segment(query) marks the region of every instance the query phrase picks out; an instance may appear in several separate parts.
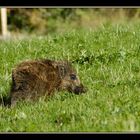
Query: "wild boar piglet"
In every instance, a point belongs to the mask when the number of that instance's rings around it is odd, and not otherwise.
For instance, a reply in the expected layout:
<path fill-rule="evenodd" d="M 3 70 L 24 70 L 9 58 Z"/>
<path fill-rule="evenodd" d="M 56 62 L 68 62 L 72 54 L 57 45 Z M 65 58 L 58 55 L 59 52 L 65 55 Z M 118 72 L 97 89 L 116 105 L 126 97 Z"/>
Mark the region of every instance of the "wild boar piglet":
<path fill-rule="evenodd" d="M 78 94 L 85 93 L 87 89 L 84 87 L 82 83 L 81 83 L 76 71 L 73 67 L 71 63 L 67 61 L 56 61 L 45 59 L 47 60 L 41 60 L 27 61 L 23 62 L 16 66 L 17 67 L 12 70 L 12 82 L 11 89 L 10 93 L 11 105 L 16 103 L 17 101 L 22 100 L 35 100 L 42 96 L 48 96 L 53 95 L 54 91 L 59 91 L 66 90 L 72 93 Z"/>

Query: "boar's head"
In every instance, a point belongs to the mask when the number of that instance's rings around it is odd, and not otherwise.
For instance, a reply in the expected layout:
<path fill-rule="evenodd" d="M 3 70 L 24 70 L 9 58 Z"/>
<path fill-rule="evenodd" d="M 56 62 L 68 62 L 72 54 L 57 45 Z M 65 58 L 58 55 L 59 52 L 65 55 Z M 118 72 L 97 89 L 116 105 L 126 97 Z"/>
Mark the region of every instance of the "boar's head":
<path fill-rule="evenodd" d="M 79 76 L 78 76 L 76 71 L 73 67 L 71 63 L 67 61 L 60 61 L 62 62 L 58 62 L 58 67 L 59 75 L 61 79 L 61 83 L 59 89 L 62 90 L 66 90 L 73 93 L 78 94 L 85 93 L 87 90 L 80 81 Z"/>

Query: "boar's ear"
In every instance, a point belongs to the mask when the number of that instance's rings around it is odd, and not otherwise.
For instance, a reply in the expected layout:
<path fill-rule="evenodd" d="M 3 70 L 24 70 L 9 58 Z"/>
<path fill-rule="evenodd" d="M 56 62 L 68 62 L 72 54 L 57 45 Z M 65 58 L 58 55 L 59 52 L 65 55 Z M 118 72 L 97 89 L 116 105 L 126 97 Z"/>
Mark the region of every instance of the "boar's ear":
<path fill-rule="evenodd" d="M 64 78 L 67 72 L 65 67 L 63 65 L 59 65 L 58 67 L 59 73 L 61 78 Z"/>

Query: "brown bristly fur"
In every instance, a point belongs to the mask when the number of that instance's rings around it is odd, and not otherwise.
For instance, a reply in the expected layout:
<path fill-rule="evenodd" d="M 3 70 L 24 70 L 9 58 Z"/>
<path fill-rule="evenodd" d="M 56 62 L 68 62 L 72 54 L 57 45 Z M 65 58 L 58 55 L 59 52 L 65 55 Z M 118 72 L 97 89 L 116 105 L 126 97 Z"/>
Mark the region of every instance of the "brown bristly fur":
<path fill-rule="evenodd" d="M 15 104 L 17 101 L 22 100 L 35 100 L 42 96 L 49 96 L 53 95 L 54 91 L 57 90 L 67 90 L 71 92 L 76 91 L 75 89 L 78 88 L 78 93 L 83 92 L 84 92 L 84 88 L 82 84 L 80 84 L 80 79 L 79 81 L 78 75 L 76 80 L 71 80 L 70 78 L 70 74 L 74 74 L 77 75 L 75 70 L 72 66 L 68 61 L 56 61 L 45 59 L 47 60 L 42 60 L 26 61 L 19 64 L 16 68 L 12 70 L 12 83 L 10 95 L 11 100 L 11 104 Z"/>

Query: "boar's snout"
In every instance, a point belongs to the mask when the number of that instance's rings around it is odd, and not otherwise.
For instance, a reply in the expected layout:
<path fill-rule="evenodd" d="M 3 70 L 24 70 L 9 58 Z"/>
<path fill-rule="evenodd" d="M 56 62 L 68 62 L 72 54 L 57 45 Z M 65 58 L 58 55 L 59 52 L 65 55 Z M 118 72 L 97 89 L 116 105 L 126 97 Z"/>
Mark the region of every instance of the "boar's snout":
<path fill-rule="evenodd" d="M 81 94 L 86 92 L 87 91 L 87 87 L 86 89 L 83 85 L 79 86 L 76 86 L 73 92 L 76 94 Z"/>

